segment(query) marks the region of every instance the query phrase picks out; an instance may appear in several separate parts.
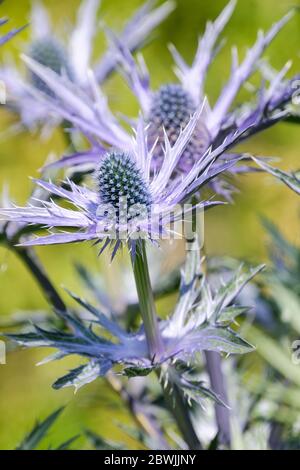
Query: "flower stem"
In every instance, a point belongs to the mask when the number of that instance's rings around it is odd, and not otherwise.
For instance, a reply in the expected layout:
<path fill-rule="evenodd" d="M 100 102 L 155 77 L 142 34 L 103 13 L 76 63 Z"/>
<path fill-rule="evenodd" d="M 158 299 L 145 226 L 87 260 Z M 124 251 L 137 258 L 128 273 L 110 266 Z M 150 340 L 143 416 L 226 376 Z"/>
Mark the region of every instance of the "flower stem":
<path fill-rule="evenodd" d="M 108 372 L 106 379 L 108 383 L 115 392 L 117 392 L 124 403 L 126 405 L 136 424 L 141 430 L 142 432 L 147 434 L 151 439 L 155 441 L 158 450 L 170 450 L 170 446 L 163 435 L 163 431 L 154 418 L 150 413 L 148 414 L 143 404 L 139 402 L 138 398 L 132 395 L 128 390 L 116 376 L 115 374 Z"/>
<path fill-rule="evenodd" d="M 150 358 L 159 357 L 163 350 L 163 344 L 159 329 L 153 293 L 151 286 L 145 244 L 143 239 L 137 246 L 136 254 L 132 262 L 139 302 L 140 309 L 143 320 L 146 335 L 149 349 Z M 200 449 L 201 446 L 195 432 L 181 392 L 176 383 L 172 378 L 175 372 L 171 366 L 168 366 L 168 375 L 169 377 L 167 386 L 163 388 L 166 403 L 176 422 L 178 427 L 190 449 Z M 159 370 L 156 375 L 160 375 Z"/>
<path fill-rule="evenodd" d="M 168 381 L 167 385 L 164 389 L 164 398 L 166 403 L 169 410 L 172 414 L 182 435 L 190 450 L 201 450 L 202 446 L 195 432 L 190 416 L 188 409 L 185 402 L 181 391 L 177 384 L 175 375 L 177 372 L 171 367 L 173 366 L 168 366 L 167 374 L 168 376 Z"/>
<path fill-rule="evenodd" d="M 5 230 L 0 238 L 0 243 L 2 243 L 20 259 L 37 282 L 47 301 L 58 311 L 66 312 L 66 307 L 62 299 L 51 281 L 34 251 L 33 248 L 17 246 L 19 239 L 19 234 L 16 235 L 11 239 L 7 236 Z"/>
<path fill-rule="evenodd" d="M 135 257 L 132 261 L 133 269 L 140 306 L 140 309 L 143 320 L 149 351 L 151 359 L 159 356 L 162 351 L 163 347 L 157 319 L 153 293 L 152 291 L 149 273 L 146 251 L 145 246 L 145 241 L 141 240 L 137 245 Z"/>
<path fill-rule="evenodd" d="M 219 353 L 212 351 L 204 351 L 204 353 L 206 364 L 206 369 L 209 376 L 211 386 L 214 392 L 221 398 L 224 403 L 228 403 L 228 397 L 226 379 L 222 369 L 222 359 Z M 216 403 L 215 406 L 215 414 L 218 430 L 219 437 L 218 438 L 220 443 L 230 447 L 231 435 L 230 413 L 229 409 Z M 204 260 L 201 265 L 204 274 L 207 275 L 207 266 Z"/>
<path fill-rule="evenodd" d="M 212 388 L 217 395 L 226 403 L 228 403 L 228 399 L 225 376 L 222 370 L 222 360 L 220 354 L 216 352 L 212 351 L 205 351 L 206 367 L 210 380 Z M 229 446 L 231 441 L 231 436 L 230 413 L 229 409 L 216 403 L 215 406 L 215 414 L 218 428 L 219 432 L 219 439 L 220 443 Z"/>

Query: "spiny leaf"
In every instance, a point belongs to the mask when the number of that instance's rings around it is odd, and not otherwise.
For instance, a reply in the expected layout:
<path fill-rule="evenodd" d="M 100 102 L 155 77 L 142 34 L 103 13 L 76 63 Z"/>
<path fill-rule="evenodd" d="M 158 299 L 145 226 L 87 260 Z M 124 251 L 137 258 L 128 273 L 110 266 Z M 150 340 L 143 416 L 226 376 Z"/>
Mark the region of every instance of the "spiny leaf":
<path fill-rule="evenodd" d="M 66 289 L 66 290 L 71 297 L 80 305 L 88 311 L 94 316 L 97 318 L 99 324 L 105 329 L 118 338 L 124 336 L 124 332 L 116 323 L 112 321 L 105 315 L 86 301 L 74 293 Z"/>
<path fill-rule="evenodd" d="M 209 444 L 209 445 L 207 449 L 208 450 L 217 450 L 219 445 L 219 433 L 217 433 L 214 438 L 213 438 Z"/>
<path fill-rule="evenodd" d="M 92 431 L 90 430 L 85 430 L 85 433 L 95 450 L 113 450 L 111 451 L 118 450 L 124 450 L 124 447 L 119 444 L 112 442 L 106 440 Z"/>
<path fill-rule="evenodd" d="M 254 351 L 254 347 L 243 339 L 236 333 L 228 328 L 227 329 L 220 327 L 208 327 L 203 330 L 199 341 L 203 341 L 203 349 L 216 351 L 223 352 L 230 354 L 243 354 Z"/>
<path fill-rule="evenodd" d="M 281 170 L 277 168 L 275 168 L 260 160 L 253 157 L 252 157 L 255 162 L 268 173 L 274 176 L 285 184 L 291 189 L 298 194 L 300 194 L 300 181 L 299 177 L 295 174 L 286 172 Z"/>
<path fill-rule="evenodd" d="M 221 312 L 223 308 L 228 306 L 237 296 L 241 291 L 246 284 L 263 269 L 264 269 L 265 265 L 261 265 L 255 268 L 248 268 L 243 270 L 243 266 L 241 265 L 230 280 L 230 281 L 220 288 L 217 294 L 215 301 L 216 305 L 216 309 L 212 319 L 217 321 Z"/>
<path fill-rule="evenodd" d="M 278 229 L 275 224 L 274 224 L 268 219 L 264 217 L 262 217 L 262 223 L 264 227 L 267 231 L 271 238 L 273 243 L 279 251 L 283 251 L 288 256 L 295 257 L 296 255 L 297 257 L 299 252 L 297 248 L 287 241 L 282 235 Z"/>
<path fill-rule="evenodd" d="M 100 338 L 99 337 L 93 333 L 92 329 L 87 327 L 79 317 L 74 313 L 70 314 L 66 312 L 60 312 L 56 311 L 57 314 L 63 318 L 74 331 L 77 337 L 82 338 L 88 341 L 96 341 Z"/>
<path fill-rule="evenodd" d="M 128 367 L 124 369 L 123 374 L 127 376 L 129 378 L 140 376 L 146 376 L 150 374 L 154 369 L 154 367 L 143 367 L 145 368 L 139 367 Z"/>
<path fill-rule="evenodd" d="M 78 435 L 69 439 L 63 443 L 58 446 L 55 450 L 69 450 L 71 445 L 74 442 L 79 438 L 79 435 Z"/>
<path fill-rule="evenodd" d="M 61 407 L 50 415 L 42 422 L 36 424 L 36 425 L 29 434 L 28 434 L 17 448 L 16 450 L 31 450 L 35 449 L 41 441 L 46 435 L 51 426 L 52 426 L 64 409 L 64 407 Z"/>
<path fill-rule="evenodd" d="M 205 399 L 209 399 L 213 401 L 221 406 L 227 407 L 227 406 L 216 393 L 212 390 L 205 387 L 202 382 L 198 382 L 194 380 L 190 381 L 185 379 L 181 379 L 181 388 L 185 396 L 189 402 L 194 401 L 202 406 L 202 401 Z"/>
<path fill-rule="evenodd" d="M 100 376 L 102 376 L 111 368 L 112 364 L 110 361 L 89 361 L 86 365 L 82 365 L 72 370 L 67 374 L 56 381 L 53 385 L 53 389 L 59 389 L 71 386 L 75 386 L 75 392 L 84 385 L 89 383 L 93 381 Z"/>
<path fill-rule="evenodd" d="M 95 299 L 99 302 L 100 306 L 104 306 L 107 310 L 112 311 L 113 309 L 110 301 L 109 296 L 106 295 L 104 286 L 102 286 L 103 282 L 99 275 L 97 277 L 92 274 L 80 263 L 76 263 L 75 266 L 76 270 L 85 286 L 89 289 L 93 295 Z"/>
<path fill-rule="evenodd" d="M 285 378 L 299 387 L 300 385 L 300 371 L 299 366 L 293 364 L 291 357 L 291 350 L 282 347 L 278 342 L 276 338 L 272 338 L 259 329 L 252 325 L 247 331 L 247 335 L 250 341 L 254 341 L 257 349 L 257 353 Z"/>
<path fill-rule="evenodd" d="M 217 323 L 220 325 L 225 326 L 229 326 L 235 319 L 237 317 L 242 314 L 246 313 L 250 308 L 251 307 L 239 306 L 229 306 L 231 307 L 224 308 L 221 312 L 218 317 Z"/>

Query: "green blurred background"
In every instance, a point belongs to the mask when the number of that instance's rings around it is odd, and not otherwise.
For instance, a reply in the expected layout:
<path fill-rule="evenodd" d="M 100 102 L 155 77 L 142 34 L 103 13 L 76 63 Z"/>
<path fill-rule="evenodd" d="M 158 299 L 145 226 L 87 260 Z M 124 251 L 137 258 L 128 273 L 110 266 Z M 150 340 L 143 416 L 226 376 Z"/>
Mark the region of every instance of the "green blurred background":
<path fill-rule="evenodd" d="M 54 444 L 81 431 L 82 427 L 89 427 L 114 439 L 124 437 L 117 421 L 130 422 L 127 413 L 101 380 L 86 387 L 74 396 L 72 390 L 56 392 L 51 389 L 52 382 L 70 366 L 66 361 L 37 368 L 35 364 L 39 358 L 44 357 L 45 351 L 16 351 L 9 354 L 6 366 L 0 366 L 0 449 L 13 448 L 37 418 L 43 417 L 60 404 L 68 404 L 65 412 L 47 440 Z M 208 254 L 226 255 L 260 262 L 266 258 L 266 238 L 260 224 L 259 215 L 266 215 L 278 225 L 290 241 L 300 244 L 299 229 L 299 197 L 266 175 L 242 176 L 237 183 L 240 193 L 236 195 L 234 205 L 214 209 L 207 214 L 205 221 L 205 241 Z M 206 1 L 200 0 L 177 0 L 177 8 L 171 15 L 153 34 L 153 41 L 143 50 L 151 75 L 152 85 L 155 89 L 162 83 L 175 80 L 172 70 L 172 60 L 166 46 L 172 41 L 187 60 L 191 61 L 195 52 L 197 38 L 203 30 L 207 20 L 215 18 L 227 2 L 223 0 Z M 50 152 L 60 155 L 66 149 L 63 135 L 58 131 L 48 140 L 42 142 L 37 134 L 31 135 L 25 132 L 16 136 L 3 137 L 2 132 L 14 122 L 14 117 L 1 107 L 0 114 L 1 135 L 0 146 L 0 188 L 5 182 L 9 185 L 12 196 L 17 203 L 25 203 L 31 186 L 28 176 L 35 176 Z M 235 43 L 239 48 L 241 58 L 246 51 L 246 47 L 254 42 L 258 28 L 266 29 L 296 3 L 292 0 L 240 0 L 232 19 L 225 31 L 227 42 L 210 70 L 206 86 L 208 96 L 211 102 L 215 100 L 230 71 L 230 49 Z M 46 309 L 46 304 L 39 290 L 21 263 L 7 250 L 0 248 L 0 315 L 6 315 L 19 310 Z M 86 261 L 93 271 L 110 270 L 107 258 L 97 259 L 94 250 L 87 244 L 44 248 L 37 250 L 56 286 L 65 285 L 78 292 L 83 292 L 74 271 L 74 261 Z M 299 169 L 299 127 L 291 124 L 280 124 L 243 145 L 248 152 L 281 157 L 280 166 L 285 169 Z M 300 70 L 300 15 L 296 15 L 275 40 L 266 54 L 275 68 L 280 69 L 289 59 L 293 59 L 292 73 Z M 125 21 L 143 2 L 139 0 L 103 0 L 99 13 L 110 26 L 117 30 L 121 28 Z M 137 111 L 136 102 L 121 79 L 115 75 L 103 86 L 113 109 L 135 115 Z M 52 17 L 55 31 L 66 36 L 66 25 L 74 20 L 79 1 L 47 0 L 46 4 Z M 0 16 L 9 16 L 13 27 L 27 22 L 30 9 L 30 0 L 7 0 L 0 4 Z M 28 30 L 5 46 L 5 55 L 8 51 L 17 56 L 26 46 Z M 95 59 L 105 50 L 105 40 L 100 30 L 95 40 Z M 171 302 L 160 307 L 170 310 Z"/>

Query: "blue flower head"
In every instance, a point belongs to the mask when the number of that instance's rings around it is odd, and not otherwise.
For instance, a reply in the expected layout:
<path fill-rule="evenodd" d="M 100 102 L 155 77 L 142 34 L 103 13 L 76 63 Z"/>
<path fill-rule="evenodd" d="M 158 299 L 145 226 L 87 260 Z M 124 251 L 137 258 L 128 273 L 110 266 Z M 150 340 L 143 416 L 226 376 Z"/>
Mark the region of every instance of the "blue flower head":
<path fill-rule="evenodd" d="M 131 139 L 126 152 L 113 149 L 105 152 L 102 158 L 98 158 L 98 165 L 94 177 L 95 182 L 93 190 L 66 180 L 67 189 L 42 180 L 37 180 L 36 183 L 47 192 L 70 203 L 74 208 L 64 208 L 52 199 L 22 208 L 12 207 L 0 210 L 0 214 L 5 220 L 23 224 L 33 224 L 51 229 L 51 234 L 22 242 L 22 246 L 77 242 L 91 239 L 103 244 L 102 250 L 109 246 L 114 246 L 113 255 L 123 243 L 128 243 L 133 250 L 137 241 L 142 238 L 153 242 L 172 235 L 175 229 L 174 224 L 191 215 L 193 209 L 202 210 L 220 203 L 212 200 L 198 202 L 184 206 L 185 202 L 209 180 L 223 170 L 224 165 L 210 171 L 210 164 L 233 142 L 229 141 L 212 152 L 208 152 L 205 159 L 198 162 L 184 178 L 179 177 L 175 184 L 171 176 L 182 153 L 186 147 L 199 119 L 200 108 L 190 121 L 173 146 L 171 146 L 167 136 L 165 142 L 165 156 L 163 164 L 157 173 L 151 171 L 152 152 L 148 150 L 146 133 L 143 120 L 140 119 L 135 140 Z M 54 232 L 54 228 L 72 229 L 72 231 Z M 237 137 L 233 134 L 232 141 Z"/>
<path fill-rule="evenodd" d="M 210 146 L 215 147 L 232 131 L 247 127 L 241 141 L 289 117 L 299 113 L 293 104 L 294 98 L 299 91 L 299 74 L 288 80 L 285 77 L 289 68 L 289 63 L 279 72 L 271 71 L 261 59 L 262 54 L 279 32 L 294 15 L 294 9 L 271 27 L 266 34 L 260 32 L 254 46 L 248 50 L 245 58 L 239 63 L 237 49 L 233 48 L 231 73 L 214 106 L 207 97 L 205 108 L 190 141 L 177 165 L 177 172 L 187 172 Z M 154 146 L 155 166 L 160 166 L 163 159 L 162 143 L 166 132 L 171 142 L 175 141 L 181 131 L 186 125 L 190 117 L 203 101 L 205 94 L 205 84 L 208 70 L 219 48 L 217 42 L 222 31 L 233 13 L 236 1 L 231 0 L 215 21 L 207 24 L 205 31 L 199 42 L 194 61 L 191 66 L 187 64 L 173 45 L 169 46 L 175 62 L 174 71 L 180 82 L 175 84 L 163 84 L 158 91 L 153 91 L 150 86 L 150 76 L 142 56 L 136 61 L 128 50 L 111 31 L 107 30 L 107 35 L 117 54 L 122 68 L 122 73 L 138 100 L 150 129 L 149 144 Z M 239 91 L 257 69 L 262 74 L 263 80 L 257 94 L 257 98 L 235 108 L 234 103 Z M 232 187 L 228 186 L 223 179 L 215 178 L 211 183 L 212 189 L 227 198 L 231 198 Z M 233 166 L 230 170 L 231 175 L 243 171 L 249 171 L 249 167 Z M 230 158 L 228 154 L 223 158 Z"/>
<path fill-rule="evenodd" d="M 46 36 L 35 40 L 31 44 L 28 52 L 29 56 L 39 63 L 49 68 L 59 74 L 65 74 L 72 81 L 74 78 L 72 70 L 67 53 L 63 46 L 57 40 L 50 36 Z M 36 88 L 41 90 L 42 92 L 52 94 L 52 92 L 36 74 L 32 73 L 30 78 L 32 83 Z"/>
<path fill-rule="evenodd" d="M 164 146 L 166 137 L 172 146 L 197 110 L 203 109 L 191 136 L 173 170 L 172 178 L 182 175 L 190 174 L 200 161 L 204 162 L 208 153 L 215 150 L 226 143 L 226 148 L 219 157 L 210 163 L 209 170 L 214 176 L 210 178 L 209 185 L 213 191 L 231 201 L 234 188 L 226 177 L 253 170 L 253 165 L 241 164 L 241 160 L 255 162 L 268 172 L 270 167 L 261 165 L 261 160 L 252 160 L 250 154 L 232 153 L 231 147 L 257 133 L 297 113 L 293 104 L 294 97 L 299 89 L 298 75 L 289 80 L 285 79 L 288 67 L 284 67 L 279 73 L 266 73 L 266 67 L 261 59 L 262 54 L 278 33 L 294 14 L 293 10 L 272 26 L 266 34 L 259 33 L 257 41 L 239 64 L 236 51 L 233 55 L 232 72 L 219 97 L 213 106 L 205 96 L 205 82 L 208 69 L 216 53 L 218 39 L 233 11 L 236 1 L 231 1 L 215 21 L 208 24 L 199 44 L 192 66 L 188 66 L 175 48 L 170 46 L 176 65 L 175 71 L 180 83 L 163 84 L 158 91 L 153 91 L 150 86 L 150 78 L 144 61 L 141 56 L 135 60 L 124 42 L 118 39 L 111 31 L 107 30 L 113 59 L 120 63 L 122 72 L 139 102 L 145 122 L 148 126 L 147 135 L 148 151 L 152 150 L 151 170 L 154 174 L 162 167 L 165 156 Z M 55 94 L 55 100 L 31 90 L 36 99 L 81 130 L 91 142 L 91 149 L 62 159 L 54 163 L 54 167 L 78 166 L 83 164 L 93 167 L 99 163 L 99 153 L 105 153 L 107 144 L 124 152 L 131 151 L 131 138 L 110 111 L 105 97 L 97 85 L 97 77 L 90 71 L 89 76 L 89 93 L 83 92 L 75 84 L 40 65 L 27 57 L 23 58 L 34 74 L 40 77 Z M 251 100 L 238 107 L 233 106 L 239 91 L 256 70 L 262 73 L 264 79 L 255 100 L 251 95 Z"/>

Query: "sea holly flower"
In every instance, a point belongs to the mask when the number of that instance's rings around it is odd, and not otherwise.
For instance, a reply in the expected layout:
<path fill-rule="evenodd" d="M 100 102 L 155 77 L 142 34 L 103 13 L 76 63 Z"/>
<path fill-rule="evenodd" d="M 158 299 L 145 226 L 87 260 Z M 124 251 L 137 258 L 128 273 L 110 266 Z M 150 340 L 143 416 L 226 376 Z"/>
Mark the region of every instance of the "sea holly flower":
<path fill-rule="evenodd" d="M 197 354 L 204 350 L 210 350 L 234 354 L 248 353 L 254 348 L 229 327 L 236 316 L 242 313 L 241 307 L 233 304 L 235 298 L 249 280 L 262 269 L 262 265 L 255 269 L 244 270 L 241 266 L 237 271 L 218 291 L 212 292 L 208 282 L 202 275 L 199 251 L 195 249 L 188 253 L 182 276 L 179 300 L 170 319 L 158 322 L 162 340 L 162 348 L 154 357 L 149 357 L 144 327 L 133 333 L 128 333 L 97 309 L 71 292 L 74 300 L 90 314 L 85 320 L 71 313 L 57 312 L 70 327 L 71 332 L 63 332 L 56 330 L 46 330 L 36 326 L 32 332 L 21 334 L 11 334 L 10 338 L 27 347 L 52 347 L 58 350 L 54 355 L 46 359 L 43 363 L 74 354 L 85 357 L 88 361 L 55 382 L 54 389 L 73 385 L 76 389 L 104 375 L 116 364 L 121 365 L 124 375 L 130 377 L 149 374 L 153 370 L 161 367 L 165 364 L 178 363 L 185 372 L 177 377 L 178 384 L 185 390 L 188 398 L 195 400 L 197 395 L 196 384 L 189 380 L 187 372 L 197 361 Z M 204 388 L 201 394 L 213 396 Z"/>
<path fill-rule="evenodd" d="M 146 74 L 142 75 L 135 65 L 125 42 L 115 36 L 110 46 L 111 53 L 116 63 L 121 60 L 120 51 L 124 56 L 122 62 L 125 66 L 125 55 L 130 64 L 130 71 L 127 67 L 128 77 L 132 74 L 130 81 L 134 91 L 138 97 L 146 119 L 149 123 L 149 144 L 150 148 L 159 138 L 154 150 L 154 157 L 159 151 L 160 161 L 163 156 L 162 143 L 163 145 L 165 131 L 171 143 L 175 142 L 183 128 L 187 125 L 191 117 L 203 102 L 204 95 L 199 95 L 197 100 L 185 90 L 184 86 L 172 84 L 164 86 L 156 95 L 151 92 Z M 116 146 L 116 135 L 109 135 L 112 128 L 116 132 L 116 123 L 113 119 L 103 97 L 100 90 L 94 91 L 95 103 L 87 96 L 80 95 L 82 101 L 79 109 L 79 101 L 71 100 L 71 93 L 77 97 L 79 90 L 66 80 L 61 80 L 53 74 L 40 67 L 29 58 L 25 58 L 25 61 L 33 73 L 41 78 L 58 98 L 58 102 L 49 102 L 48 97 L 44 97 L 54 112 L 60 113 L 64 118 L 68 115 L 75 126 L 79 126 L 87 135 L 93 135 L 110 145 Z M 204 116 L 195 129 L 196 134 L 190 141 L 177 167 L 184 158 L 188 163 L 188 169 L 190 169 L 195 158 L 195 154 L 202 155 L 209 146 L 210 140 L 208 131 L 204 123 Z M 217 21 L 213 28 L 214 42 L 217 38 L 217 31 L 221 31 L 225 25 L 232 11 L 235 2 L 231 2 Z M 89 162 L 88 154 L 81 154 L 60 163 L 73 165 Z M 118 137 L 126 141 L 123 130 L 118 129 Z M 94 164 L 95 158 L 95 152 L 90 152 L 90 159 Z M 89 120 L 86 104 L 90 109 L 91 118 Z M 36 95 L 36 98 L 42 100 L 41 96 Z M 97 74 L 93 81 L 97 83 Z M 203 114 L 207 113 L 207 104 Z M 69 92 L 66 98 L 67 87 Z M 153 164 L 157 158 L 153 160 Z"/>
<path fill-rule="evenodd" d="M 206 183 L 233 165 L 235 161 L 229 161 L 214 167 L 213 164 L 240 135 L 235 133 L 214 151 L 208 151 L 203 159 L 198 161 L 186 175 L 175 180 L 171 176 L 196 126 L 203 109 L 197 111 L 172 147 L 166 134 L 165 141 L 165 158 L 162 166 L 156 174 L 150 171 L 153 154 L 148 149 L 143 120 L 139 121 L 136 138 L 131 140 L 131 148 L 125 151 L 116 149 L 107 151 L 102 158 L 95 173 L 95 185 L 94 189 L 76 185 L 73 181 L 67 181 L 68 189 L 57 186 L 51 182 L 36 180 L 37 185 L 54 196 L 61 198 L 75 207 L 73 209 L 60 206 L 53 199 L 39 201 L 38 205 L 31 205 L 22 208 L 14 207 L 0 209 L 1 216 L 6 220 L 23 224 L 33 224 L 50 228 L 63 228 L 76 229 L 69 232 L 53 232 L 49 235 L 22 242 L 22 246 L 77 242 L 95 239 L 97 243 L 104 242 L 102 250 L 109 246 L 114 246 L 113 256 L 122 244 L 127 243 L 134 250 L 138 240 L 145 239 L 156 242 L 163 238 L 187 236 L 190 225 L 184 226 L 181 233 L 177 235 L 178 223 L 191 217 L 193 211 L 203 210 L 221 203 L 213 200 L 201 201 L 194 204 L 184 204 Z"/>
<path fill-rule="evenodd" d="M 115 52 L 124 70 L 121 69 L 137 98 L 149 125 L 152 144 L 157 141 L 155 152 L 160 164 L 163 157 L 161 149 L 165 131 L 171 141 L 176 140 L 181 129 L 185 127 L 191 116 L 205 97 L 202 91 L 204 78 L 218 36 L 228 21 L 233 11 L 235 2 L 231 1 L 218 18 L 214 24 L 210 23 L 202 40 L 199 45 L 195 61 L 191 69 L 187 68 L 183 71 L 183 60 L 179 58 L 179 54 L 174 52 L 177 62 L 181 64 L 182 68 L 177 71 L 180 78 L 180 83 L 173 83 L 163 84 L 158 91 L 154 92 L 150 87 L 150 77 L 142 56 L 139 57 L 139 63 L 136 63 L 129 50 L 107 29 L 109 41 L 115 46 Z M 190 168 L 195 160 L 201 156 L 210 145 L 210 132 L 205 123 L 209 107 L 208 102 L 202 119 L 199 123 L 194 135 L 179 163 L 179 167 Z"/>
<path fill-rule="evenodd" d="M 31 17 L 31 26 L 32 36 L 27 48 L 27 54 L 38 62 L 62 75 L 66 76 L 80 87 L 85 88 L 87 84 L 87 70 L 91 67 L 92 43 L 97 30 L 97 13 L 101 0 L 83 0 L 78 11 L 76 24 L 71 32 L 67 42 L 59 39 L 54 32 L 46 9 L 41 2 L 33 2 Z M 36 74 L 30 73 L 26 76 L 20 72 L 11 62 L 0 67 L 0 79 L 5 82 L 9 97 L 9 104 L 20 114 L 21 124 L 33 130 L 39 123 L 45 126 L 45 132 L 61 122 L 59 116 L 50 116 L 47 107 L 33 99 L 27 89 L 30 84 L 46 93 L 53 93 Z M 132 51 L 139 48 L 154 28 L 167 17 L 174 7 L 171 0 L 154 9 L 154 1 L 149 1 L 140 8 L 129 21 L 119 36 L 120 40 Z M 116 66 L 116 62 L 109 49 L 93 66 L 98 82 L 103 82 Z"/>
<path fill-rule="evenodd" d="M 289 81 L 285 79 L 286 67 L 272 78 L 268 88 L 262 86 L 256 103 L 252 101 L 236 108 L 232 107 L 240 89 L 260 66 L 260 58 L 266 48 L 281 29 L 293 15 L 293 10 L 284 17 L 265 34 L 260 33 L 255 44 L 248 52 L 244 60 L 238 65 L 236 53 L 233 57 L 232 73 L 214 106 L 206 100 L 202 113 L 189 142 L 177 163 L 174 173 L 184 174 L 192 168 L 195 162 L 204 158 L 208 149 L 216 147 L 235 131 L 241 136 L 235 143 L 239 142 L 291 115 L 293 110 L 290 105 L 299 85 L 299 80 L 295 79 Z M 176 64 L 176 70 L 180 83 L 165 84 L 156 92 L 150 88 L 150 78 L 144 62 L 141 58 L 137 64 L 127 47 L 112 32 L 108 31 L 110 42 L 117 60 L 121 63 L 122 71 L 139 101 L 145 120 L 148 124 L 148 146 L 153 149 L 152 172 L 161 167 L 164 157 L 163 145 L 166 134 L 171 144 L 175 142 L 180 132 L 188 123 L 190 118 L 204 101 L 204 87 L 207 70 L 214 57 L 217 40 L 233 11 L 236 2 L 231 1 L 217 19 L 212 23 L 208 23 L 204 36 L 200 39 L 195 59 L 191 67 L 186 64 L 175 49 L 171 48 Z M 88 136 L 93 147 L 88 151 L 65 157 L 52 165 L 59 167 L 86 165 L 94 166 L 99 160 L 99 153 L 106 151 L 101 145 L 121 147 L 125 150 L 130 144 L 128 134 L 112 114 L 101 91 L 97 86 L 95 76 L 90 72 L 90 94 L 83 94 L 68 80 L 45 69 L 28 57 L 23 58 L 31 70 L 43 80 L 55 95 L 55 99 L 33 91 L 37 100 L 48 105 L 54 113 L 59 114 Z M 213 190 L 230 201 L 234 188 L 224 177 L 253 169 L 250 164 L 240 164 L 241 153 L 224 152 L 215 165 L 221 165 L 231 160 L 234 164 L 220 177 L 216 177 L 209 183 Z"/>
<path fill-rule="evenodd" d="M 266 34 L 259 32 L 257 41 L 247 53 L 243 61 L 239 65 L 237 51 L 233 48 L 232 70 L 230 76 L 214 106 L 207 98 L 206 108 L 190 142 L 178 163 L 177 170 L 184 172 L 192 166 L 195 160 L 199 159 L 209 146 L 214 146 L 224 139 L 229 130 L 237 129 L 249 122 L 253 123 L 243 135 L 243 140 L 294 114 L 295 110 L 292 105 L 295 95 L 300 88 L 299 74 L 288 81 L 285 76 L 289 68 L 289 63 L 279 72 L 269 76 L 269 87 L 263 82 L 259 90 L 256 102 L 252 100 L 234 109 L 235 99 L 239 91 L 255 71 L 261 67 L 260 58 L 267 47 L 287 22 L 292 18 L 295 11 L 291 11 L 278 22 L 274 24 Z M 162 143 L 165 131 L 171 141 L 176 140 L 180 131 L 187 124 L 189 117 L 199 105 L 205 94 L 205 83 L 208 69 L 217 51 L 217 40 L 232 14 L 236 1 L 231 1 L 216 20 L 208 23 L 204 35 L 199 41 L 198 48 L 192 66 L 188 66 L 172 44 L 170 49 L 176 64 L 175 71 L 180 83 L 163 84 L 158 91 L 153 91 L 150 86 L 150 77 L 142 56 L 139 57 L 139 61 L 135 61 L 128 49 L 108 30 L 109 41 L 114 45 L 122 67 L 122 72 L 138 100 L 150 129 L 150 145 L 156 144 L 154 153 L 159 167 L 163 158 Z M 218 181 L 216 187 L 222 192 L 222 184 Z M 245 172 L 250 167 L 239 170 Z M 232 172 L 240 171 L 235 167 Z"/>
<path fill-rule="evenodd" d="M 97 84 L 94 75 L 91 71 L 89 75 L 90 83 L 90 93 L 86 93 L 67 79 L 46 68 L 27 56 L 23 56 L 24 60 L 33 73 L 40 77 L 43 81 L 52 91 L 54 97 L 31 88 L 32 95 L 40 102 L 47 105 L 48 109 L 80 129 L 88 138 L 92 146 L 89 150 L 64 157 L 59 161 L 49 165 L 45 168 L 57 168 L 69 166 L 90 165 L 91 170 L 97 166 L 107 151 L 107 146 L 120 149 L 124 152 L 131 152 L 132 146 L 132 137 L 112 113 L 108 105 L 106 98 Z M 181 188 L 187 176 L 190 182 L 199 170 L 203 172 L 209 160 L 209 176 L 205 182 L 215 182 L 222 189 L 221 194 L 226 197 L 229 191 L 219 184 L 217 176 L 222 173 L 243 171 L 243 167 L 239 168 L 238 163 L 242 160 L 251 160 L 248 154 L 227 153 L 231 148 L 241 140 L 244 133 L 255 124 L 255 116 L 253 122 L 249 119 L 233 132 L 229 131 L 224 137 L 224 141 L 213 149 L 211 145 L 192 166 L 187 168 L 184 175 L 177 171 L 180 158 L 176 160 L 176 165 L 170 165 L 169 179 L 173 181 L 173 186 L 178 178 L 182 180 Z M 155 146 L 147 144 L 147 151 L 154 155 L 150 163 L 149 174 L 154 175 L 163 168 L 168 171 L 168 162 L 164 161 L 160 168 L 155 165 Z M 205 99 L 200 103 L 201 113 L 197 119 L 194 130 L 200 126 L 207 108 Z M 167 131 L 165 129 L 165 139 L 174 147 L 174 138 L 170 141 Z M 182 153 L 183 154 L 194 138 L 194 134 L 191 135 Z M 148 125 L 147 138 L 152 131 Z M 165 156 L 165 148 L 162 152 Z"/>

